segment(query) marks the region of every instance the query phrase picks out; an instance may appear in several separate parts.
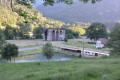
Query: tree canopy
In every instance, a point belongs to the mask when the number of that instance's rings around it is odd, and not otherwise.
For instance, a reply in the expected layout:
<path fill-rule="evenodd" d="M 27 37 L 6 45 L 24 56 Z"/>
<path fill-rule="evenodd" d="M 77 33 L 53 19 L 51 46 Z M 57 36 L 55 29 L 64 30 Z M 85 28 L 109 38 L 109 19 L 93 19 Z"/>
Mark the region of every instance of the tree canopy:
<path fill-rule="evenodd" d="M 40 1 L 44 1 L 44 6 L 50 5 L 51 6 L 52 6 L 56 3 L 64 3 L 69 5 L 74 4 L 74 0 L 42 0 Z M 37 1 L 35 0 L 17 0 L 17 2 L 21 4 L 30 5 L 31 3 L 35 3 Z M 94 4 L 94 3 L 102 1 L 103 0 L 79 0 L 79 1 L 84 3 L 88 3 L 89 1 Z"/>
<path fill-rule="evenodd" d="M 3 59 L 10 60 L 11 63 L 11 59 L 17 57 L 19 53 L 18 51 L 18 47 L 14 44 L 13 44 L 7 43 L 9 44 L 6 44 L 2 47 L 1 52 L 1 56 Z"/>
<path fill-rule="evenodd" d="M 77 27 L 69 27 L 68 29 L 72 30 L 74 32 L 79 34 L 79 36 L 81 36 L 85 34 L 86 32 L 83 28 Z"/>
<path fill-rule="evenodd" d="M 107 33 L 105 25 L 101 23 L 95 22 L 97 23 L 92 23 L 89 28 L 88 28 L 86 32 L 87 32 L 88 38 L 90 38 L 92 41 L 92 39 L 96 40 L 100 38 L 107 38 Z"/>
<path fill-rule="evenodd" d="M 120 55 L 120 34 L 119 36 L 120 32 L 120 24 L 118 23 L 117 23 L 112 31 L 110 35 L 110 38 L 107 44 L 107 46 L 113 48 L 113 50 L 111 50 L 111 54 L 114 55 Z"/>
<path fill-rule="evenodd" d="M 33 32 L 35 38 L 38 39 L 42 39 L 43 38 L 42 33 L 43 35 L 43 29 L 40 25 L 40 27 L 35 28 Z"/>
<path fill-rule="evenodd" d="M 4 29 L 4 33 L 6 37 L 6 39 L 14 39 L 14 36 L 17 34 L 15 28 L 10 27 L 12 26 L 7 25 L 5 31 Z"/>

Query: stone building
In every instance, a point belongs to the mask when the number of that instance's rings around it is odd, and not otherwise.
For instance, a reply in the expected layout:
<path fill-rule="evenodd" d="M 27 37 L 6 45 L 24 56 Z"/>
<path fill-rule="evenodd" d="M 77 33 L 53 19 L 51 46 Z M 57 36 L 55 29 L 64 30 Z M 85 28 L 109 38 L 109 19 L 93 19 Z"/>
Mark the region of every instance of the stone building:
<path fill-rule="evenodd" d="M 43 40 L 51 41 L 55 41 L 64 40 L 65 36 L 65 30 L 55 29 L 44 29 L 43 34 Z"/>

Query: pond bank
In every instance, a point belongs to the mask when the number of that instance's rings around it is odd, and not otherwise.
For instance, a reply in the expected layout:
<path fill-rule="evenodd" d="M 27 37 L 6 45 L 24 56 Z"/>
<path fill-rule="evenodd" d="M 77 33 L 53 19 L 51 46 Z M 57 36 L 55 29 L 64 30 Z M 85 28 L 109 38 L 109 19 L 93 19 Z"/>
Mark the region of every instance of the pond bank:
<path fill-rule="evenodd" d="M 57 52 L 53 54 L 55 55 L 50 59 L 49 60 L 45 57 L 47 56 L 45 56 L 41 53 L 36 54 L 32 55 L 29 55 L 16 58 L 15 63 L 19 63 L 28 62 L 32 62 L 45 61 L 61 61 L 70 60 L 74 58 L 78 58 L 72 55 L 69 55 L 58 52 Z M 14 60 L 11 61 L 14 62 Z"/>

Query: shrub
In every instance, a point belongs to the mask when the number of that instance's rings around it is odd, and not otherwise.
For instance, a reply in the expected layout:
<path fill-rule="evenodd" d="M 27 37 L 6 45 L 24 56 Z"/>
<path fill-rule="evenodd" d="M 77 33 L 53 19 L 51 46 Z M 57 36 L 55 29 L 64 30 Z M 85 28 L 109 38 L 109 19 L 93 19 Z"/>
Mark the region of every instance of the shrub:
<path fill-rule="evenodd" d="M 68 39 L 66 38 L 63 40 L 66 42 L 68 42 Z"/>
<path fill-rule="evenodd" d="M 52 44 L 50 43 L 46 43 L 43 47 L 42 51 L 44 55 L 45 55 L 48 60 L 53 57 L 54 54 L 52 53 L 54 52 L 52 46 Z"/>
<path fill-rule="evenodd" d="M 107 58 L 106 54 L 105 56 L 102 56 L 102 58 Z"/>
<path fill-rule="evenodd" d="M 82 57 L 81 53 L 78 57 L 81 58 L 82 58 Z"/>

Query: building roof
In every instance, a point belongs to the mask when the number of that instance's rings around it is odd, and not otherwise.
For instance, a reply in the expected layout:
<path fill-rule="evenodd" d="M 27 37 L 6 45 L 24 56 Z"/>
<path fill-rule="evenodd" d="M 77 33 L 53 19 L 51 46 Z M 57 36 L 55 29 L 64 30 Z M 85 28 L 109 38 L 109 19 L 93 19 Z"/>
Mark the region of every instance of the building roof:
<path fill-rule="evenodd" d="M 108 40 L 105 38 L 100 38 L 96 41 L 101 41 L 102 44 L 106 44 Z"/>

